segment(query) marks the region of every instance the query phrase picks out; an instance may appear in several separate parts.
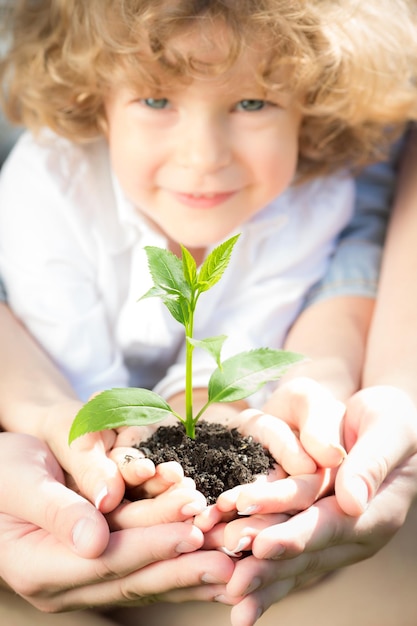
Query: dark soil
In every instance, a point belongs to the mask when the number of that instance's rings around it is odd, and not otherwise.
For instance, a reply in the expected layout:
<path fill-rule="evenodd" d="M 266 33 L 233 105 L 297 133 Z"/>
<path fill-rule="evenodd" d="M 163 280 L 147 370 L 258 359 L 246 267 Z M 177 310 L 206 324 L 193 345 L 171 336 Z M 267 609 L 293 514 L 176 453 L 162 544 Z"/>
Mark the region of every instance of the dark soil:
<path fill-rule="evenodd" d="M 250 437 L 244 437 L 235 429 L 230 430 L 220 424 L 201 421 L 196 426 L 196 436 L 195 441 L 187 437 L 182 424 L 166 427 L 162 426 L 147 440 L 140 444 L 139 449 L 156 464 L 174 460 L 179 462 L 183 468 L 185 475 L 194 479 L 198 490 L 204 494 L 209 504 L 213 504 L 221 493 L 235 486 L 252 482 L 257 475 L 266 473 L 274 466 L 274 460 L 268 451 Z"/>

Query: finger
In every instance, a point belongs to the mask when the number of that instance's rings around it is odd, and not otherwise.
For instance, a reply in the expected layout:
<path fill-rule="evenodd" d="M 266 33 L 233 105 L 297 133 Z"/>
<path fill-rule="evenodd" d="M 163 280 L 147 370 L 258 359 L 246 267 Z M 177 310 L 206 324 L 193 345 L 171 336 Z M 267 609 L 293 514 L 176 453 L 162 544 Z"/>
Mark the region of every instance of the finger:
<path fill-rule="evenodd" d="M 228 581 L 233 570 L 233 564 L 229 558 L 218 552 L 197 552 L 182 555 L 162 561 L 158 560 L 151 564 L 140 568 L 129 574 L 117 579 L 105 580 L 73 589 L 67 589 L 62 593 L 51 596 L 45 600 L 40 600 L 43 609 L 64 610 L 82 608 L 86 606 L 94 606 L 98 607 L 111 605 L 138 606 L 154 601 L 166 601 L 186 599 L 199 596 L 203 599 L 213 599 Z"/>
<path fill-rule="evenodd" d="M 137 447 L 142 442 L 149 438 L 155 431 L 158 426 L 153 424 L 149 426 L 141 425 L 143 426 L 134 426 L 124 427 L 116 429 L 116 436 L 115 447 L 130 447 L 128 448 Z"/>
<path fill-rule="evenodd" d="M 102 512 L 110 511 L 119 504 L 123 496 L 125 487 L 124 482 L 113 461 L 108 458 L 107 453 L 113 446 L 116 436 L 116 432 L 111 430 L 89 433 L 77 438 L 69 446 L 68 441 L 68 435 L 75 413 L 79 408 L 78 401 L 74 407 L 74 414 L 70 414 L 67 407 L 63 415 L 59 415 L 59 422 L 51 428 L 50 420 L 46 420 L 43 426 L 44 430 L 43 438 L 50 447 L 53 454 L 57 459 L 62 468 L 71 476 L 78 491 L 98 508 Z"/>
<path fill-rule="evenodd" d="M 193 522 L 202 532 L 206 534 L 208 533 L 219 524 L 223 522 L 228 522 L 236 517 L 236 512 L 235 510 L 228 512 L 223 512 L 215 505 L 210 505 L 200 514 L 195 517 Z"/>
<path fill-rule="evenodd" d="M 399 390 L 388 387 L 376 387 L 363 390 L 357 394 L 348 402 L 345 429 L 346 439 L 349 443 L 349 454 L 337 473 L 335 488 L 338 501 L 343 510 L 350 515 L 359 515 L 364 511 L 387 477 L 400 463 L 416 452 L 417 442 L 417 418 L 415 406 L 407 395 Z"/>
<path fill-rule="evenodd" d="M 306 551 L 316 551 L 337 543 L 343 543 L 352 539 L 356 540 L 355 529 L 359 529 L 359 521 L 343 513 L 337 503 L 335 496 L 329 496 L 320 500 L 310 507 L 293 516 L 286 522 L 267 528 L 259 533 L 252 543 L 253 555 L 260 559 L 292 558 Z"/>
<path fill-rule="evenodd" d="M 2 556 L 0 567 L 2 576 L 19 594 L 25 597 L 45 599 L 64 594 L 70 588 L 75 590 L 104 581 L 116 581 L 152 563 L 176 558 L 180 554 L 193 552 L 203 544 L 203 534 L 190 524 L 157 525 L 151 528 L 131 529 L 112 533 L 106 550 L 98 559 L 82 559 L 42 529 L 37 529 L 8 516 L 0 515 L 0 520 Z"/>
<path fill-rule="evenodd" d="M 321 578 L 325 572 L 337 568 L 336 563 L 341 563 L 341 551 L 348 553 L 350 549 L 344 546 L 336 546 L 322 550 L 319 554 L 311 553 L 302 553 L 297 557 L 284 561 L 261 560 L 251 556 L 236 562 L 233 574 L 226 588 L 226 594 L 231 598 L 240 598 L 251 595 L 259 597 L 262 593 L 266 597 L 273 592 L 271 604 L 285 596 L 288 591 L 287 583 L 290 582 L 291 588 L 300 586 L 301 579 L 304 583 L 310 580 Z M 358 547 L 357 559 L 362 549 Z M 269 604 L 263 608 L 268 608 Z"/>
<path fill-rule="evenodd" d="M 160 600 L 169 601 L 172 597 L 173 590 L 179 589 L 184 590 L 188 596 L 188 589 L 204 584 L 224 586 L 229 580 L 233 570 L 233 562 L 225 555 L 215 552 L 200 552 L 189 554 L 185 554 L 164 562 L 156 562 L 129 575 L 121 581 L 123 593 L 124 603 L 131 606 L 139 604 L 144 596 L 155 596 Z M 104 583 L 102 595 L 114 602 L 110 592 Z M 210 594 L 205 593 L 211 600 L 218 591 L 215 587 Z M 88 589 L 87 591 L 95 595 L 98 590 Z M 115 601 L 121 592 L 117 588 Z M 89 599 L 84 596 L 84 601 Z"/>
<path fill-rule="evenodd" d="M 90 433 L 74 440 L 66 452 L 67 459 L 63 461 L 81 493 L 91 501 L 101 512 L 105 513 L 112 510 L 119 504 L 123 497 L 125 489 L 125 483 L 115 463 L 107 455 L 113 444 L 116 436 L 114 431 L 103 431 L 95 433 Z M 61 454 L 57 456 L 62 463 L 63 454 Z"/>
<path fill-rule="evenodd" d="M 135 448 L 118 447 L 111 449 L 108 455 L 111 460 L 115 462 L 124 481 L 127 488 L 136 487 L 140 485 L 147 480 L 154 476 L 156 471 L 154 463 L 149 459 L 145 458 L 142 452 Z"/>
<path fill-rule="evenodd" d="M 230 617 L 232 626 L 254 626 L 260 618 L 272 604 L 278 602 L 288 595 L 296 586 L 296 581 L 292 577 L 284 581 L 271 585 L 271 587 L 249 595 L 240 600 L 236 605 L 232 607 Z"/>
<path fill-rule="evenodd" d="M 272 514 L 270 515 L 256 515 L 238 519 L 230 522 L 224 525 L 222 542 L 218 548 L 230 556 L 234 557 L 238 557 L 242 556 L 242 552 L 246 552 L 250 550 L 254 539 L 262 530 L 269 527 L 283 522 L 287 520 L 289 516 L 282 514 Z M 216 537 L 217 541 L 220 538 Z"/>
<path fill-rule="evenodd" d="M 180 464 L 175 461 L 169 461 L 155 465 L 155 474 L 144 483 L 141 486 L 137 491 L 137 497 L 146 498 L 153 498 L 162 493 L 174 485 L 182 482 L 184 478 L 184 473 Z"/>
<path fill-rule="evenodd" d="M 187 484 L 187 478 L 183 480 L 182 487 L 176 486 L 152 499 L 148 499 L 131 502 L 124 502 L 114 511 L 107 515 L 107 519 L 112 530 L 118 530 L 124 528 L 129 528 L 149 526 L 159 524 L 186 520 L 204 511 L 207 506 L 206 498 L 194 488 L 194 484 L 191 480 L 191 486 Z"/>
<path fill-rule="evenodd" d="M 337 545 L 326 548 L 318 553 L 303 553 L 296 558 L 281 562 L 265 561 L 258 561 L 252 571 L 246 573 L 246 581 L 241 585 L 235 585 L 233 577 L 238 575 L 237 568 L 241 566 L 246 567 L 251 564 L 246 562 L 252 557 L 237 562 L 232 578 L 226 588 L 226 598 L 229 602 L 235 596 L 228 594 L 229 588 L 236 592 L 243 588 L 249 589 L 249 593 L 240 600 L 232 610 L 231 615 L 231 622 L 233 626 L 252 626 L 269 607 L 285 598 L 289 593 L 306 585 L 320 581 L 325 573 L 336 570 L 342 563 L 348 565 L 361 560 L 369 556 L 364 545 L 358 543 L 352 546 Z M 355 551 L 351 552 L 354 546 Z"/>
<path fill-rule="evenodd" d="M 257 622 L 264 612 L 262 604 L 255 595 L 244 597 L 238 604 L 232 607 L 230 616 L 231 626 L 254 626 Z"/>
<path fill-rule="evenodd" d="M 217 500 L 219 504 L 219 511 L 226 512 L 232 512 L 237 511 L 237 504 L 240 494 L 245 492 L 248 484 L 254 485 L 258 485 L 265 482 L 272 483 L 275 481 L 281 480 L 288 477 L 288 475 L 280 466 L 275 465 L 273 469 L 269 471 L 267 475 L 261 475 L 257 476 L 253 483 L 247 483 L 243 485 L 238 485 L 221 493 Z M 251 514 L 250 513 L 243 513 L 245 514 Z"/>
<path fill-rule="evenodd" d="M 269 411 L 285 422 L 294 430 L 300 433 L 300 439 L 307 453 L 320 465 L 324 467 L 337 467 L 346 455 L 345 451 L 342 445 L 342 422 L 345 411 L 345 405 L 334 398 L 330 392 L 314 380 L 304 377 L 298 377 L 284 384 L 275 391 L 264 407 L 265 412 Z"/>
<path fill-rule="evenodd" d="M 85 558 L 94 558 L 103 552 L 109 540 L 109 529 L 106 521 L 93 505 L 71 490 L 67 489 L 63 483 L 63 473 L 56 460 L 46 445 L 33 437 L 2 432 L 2 478 L 1 476 L 3 511 L 7 502 L 7 513 L 32 523 L 46 530 L 69 548 Z M 15 485 L 16 475 L 19 475 L 19 489 L 17 492 Z"/>
<path fill-rule="evenodd" d="M 246 436 L 252 436 L 264 446 L 271 453 L 274 458 L 289 474 L 306 473 L 311 473 L 315 471 L 316 467 L 314 462 L 304 450 L 298 438 L 287 424 L 276 417 L 253 409 L 247 409 L 240 414 L 239 423 L 239 431 Z"/>
<path fill-rule="evenodd" d="M 259 478 L 253 483 L 241 486 L 232 493 L 235 508 L 240 515 L 252 515 L 256 513 L 273 513 L 278 512 L 287 513 L 302 510 L 308 507 L 327 492 L 333 486 L 335 470 L 321 469 L 312 474 L 293 476 L 271 482 Z M 220 510 L 229 510 L 230 504 L 228 491 L 218 497 L 217 505 Z"/>

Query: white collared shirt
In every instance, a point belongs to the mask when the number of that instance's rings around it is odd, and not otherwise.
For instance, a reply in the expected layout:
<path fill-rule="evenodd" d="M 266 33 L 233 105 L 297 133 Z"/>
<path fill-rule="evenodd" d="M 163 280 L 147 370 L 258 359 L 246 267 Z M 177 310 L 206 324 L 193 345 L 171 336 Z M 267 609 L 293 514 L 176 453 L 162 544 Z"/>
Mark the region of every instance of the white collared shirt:
<path fill-rule="evenodd" d="M 48 132 L 35 139 L 28 132 L 20 139 L 3 168 L 0 180 L 0 271 L 5 283 L 10 305 L 67 376 L 81 398 L 85 400 L 96 390 L 129 385 L 155 388 L 166 397 L 183 389 L 184 355 L 183 330 L 158 298 L 138 300 L 151 286 L 144 245 L 166 246 L 165 240 L 126 199 L 112 173 L 104 140 L 77 146 Z M 287 191 L 239 229 L 241 234 L 223 279 L 200 299 L 195 322 L 195 337 L 200 339 L 221 334 L 229 336 L 222 351 L 223 358 L 244 350 L 265 346 L 279 348 L 302 305 L 307 290 L 324 274 L 338 234 L 351 219 L 354 201 L 354 184 L 348 176 L 342 175 L 315 180 Z M 204 351 L 195 349 L 194 354 L 194 386 L 206 386 L 215 363 Z"/>

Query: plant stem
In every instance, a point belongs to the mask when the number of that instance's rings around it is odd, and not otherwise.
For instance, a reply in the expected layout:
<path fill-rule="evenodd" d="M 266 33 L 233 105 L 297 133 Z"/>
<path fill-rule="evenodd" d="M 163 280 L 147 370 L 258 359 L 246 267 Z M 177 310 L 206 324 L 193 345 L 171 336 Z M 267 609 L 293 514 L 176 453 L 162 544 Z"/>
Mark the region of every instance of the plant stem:
<path fill-rule="evenodd" d="M 186 412 L 185 427 L 187 436 L 195 440 L 195 423 L 193 417 L 193 399 L 192 376 L 192 365 L 193 347 L 190 342 L 186 341 L 186 362 L 185 385 L 185 404 Z M 192 335 L 187 334 L 186 337 L 192 337 Z"/>
<path fill-rule="evenodd" d="M 202 415 L 207 409 L 210 405 L 211 403 L 210 399 L 200 410 L 194 419 L 194 424 L 196 424 Z"/>
<path fill-rule="evenodd" d="M 185 408 L 186 412 L 185 427 L 186 433 L 191 439 L 195 439 L 195 421 L 193 418 L 193 356 L 194 346 L 187 340 L 193 338 L 194 318 L 194 313 L 198 297 L 195 293 L 192 293 L 190 301 L 190 310 L 188 323 L 185 327 L 186 343 L 185 383 Z"/>

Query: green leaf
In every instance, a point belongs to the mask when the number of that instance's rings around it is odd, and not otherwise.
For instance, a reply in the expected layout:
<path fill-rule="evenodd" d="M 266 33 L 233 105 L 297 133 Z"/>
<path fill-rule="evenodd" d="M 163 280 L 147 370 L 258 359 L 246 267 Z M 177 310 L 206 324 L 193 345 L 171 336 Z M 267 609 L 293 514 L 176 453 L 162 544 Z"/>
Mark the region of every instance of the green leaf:
<path fill-rule="evenodd" d="M 149 269 L 154 282 L 154 286 L 161 289 L 169 295 L 181 295 L 186 298 L 189 298 L 191 294 L 189 285 L 184 277 L 183 267 L 183 263 L 178 257 L 168 250 L 153 246 L 145 246 L 145 250 L 148 258 Z"/>
<path fill-rule="evenodd" d="M 82 435 L 93 432 L 127 426 L 136 426 L 147 425 L 161 421 L 172 414 L 172 409 L 159 395 L 147 389 L 135 388 L 121 388 L 104 391 L 86 403 L 76 416 L 72 424 L 69 435 L 69 443 Z"/>
<path fill-rule="evenodd" d="M 286 351 L 261 348 L 235 355 L 222 363 L 222 369 L 216 369 L 210 378 L 208 390 L 209 402 L 231 402 L 243 399 L 258 391 L 263 385 L 270 381 L 279 379 L 287 370 L 290 366 L 304 359 L 303 355 Z"/>
<path fill-rule="evenodd" d="M 190 304 L 188 300 L 182 296 L 177 294 L 172 295 L 163 290 L 158 287 L 153 287 L 140 297 L 138 301 L 148 298 L 155 297 L 159 297 L 163 302 L 170 312 L 174 319 L 184 326 L 188 323 L 190 316 Z"/>
<path fill-rule="evenodd" d="M 187 341 L 192 345 L 203 349 L 207 352 L 213 357 L 216 362 L 218 367 L 221 369 L 222 365 L 220 360 L 221 350 L 224 343 L 227 338 L 226 334 L 214 337 L 198 340 L 187 337 Z"/>
<path fill-rule="evenodd" d="M 162 298 L 167 297 L 167 293 L 166 290 L 159 287 L 153 286 L 144 294 L 137 300 L 140 301 L 147 298 L 157 297 Z M 174 296 L 169 296 L 171 297 L 175 297 L 176 293 Z"/>
<path fill-rule="evenodd" d="M 240 235 L 238 234 L 219 245 L 208 255 L 201 267 L 198 277 L 198 288 L 201 292 L 206 291 L 215 285 L 221 278 L 229 263 L 233 249 Z"/>
<path fill-rule="evenodd" d="M 190 253 L 185 247 L 181 245 L 182 254 L 183 274 L 186 281 L 192 292 L 195 288 L 197 277 L 197 268 L 196 263 L 194 257 Z"/>
<path fill-rule="evenodd" d="M 163 302 L 170 312 L 174 319 L 180 323 L 184 326 L 188 324 L 190 317 L 190 306 L 189 301 L 185 298 L 181 296 L 174 298 L 167 296 L 162 297 Z"/>

